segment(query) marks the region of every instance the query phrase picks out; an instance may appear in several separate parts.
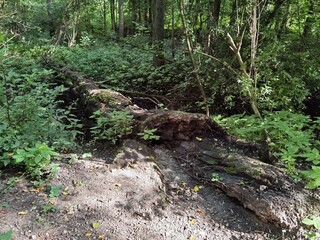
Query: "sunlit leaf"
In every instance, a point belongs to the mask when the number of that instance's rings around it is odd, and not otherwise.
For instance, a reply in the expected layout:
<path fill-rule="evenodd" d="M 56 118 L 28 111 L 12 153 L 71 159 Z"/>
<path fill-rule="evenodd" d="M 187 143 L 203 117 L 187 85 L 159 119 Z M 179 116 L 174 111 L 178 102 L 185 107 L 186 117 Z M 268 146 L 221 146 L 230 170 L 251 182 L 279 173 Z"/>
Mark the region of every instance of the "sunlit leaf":
<path fill-rule="evenodd" d="M 26 211 L 22 211 L 18 212 L 18 215 L 27 215 L 29 213 Z"/>
<path fill-rule="evenodd" d="M 88 232 L 84 235 L 87 237 L 91 237 L 92 235 L 92 233 L 90 232 Z"/>
<path fill-rule="evenodd" d="M 97 228 L 102 224 L 100 222 L 94 222 L 93 221 L 92 226 L 95 230 Z"/>
<path fill-rule="evenodd" d="M 196 223 L 196 219 L 192 218 L 190 219 L 189 219 L 188 223 L 192 225 Z"/>
<path fill-rule="evenodd" d="M 195 186 L 192 190 L 194 191 L 192 192 L 197 192 L 205 187 L 201 186 Z"/>
<path fill-rule="evenodd" d="M 198 141 L 202 141 L 202 138 L 198 137 L 196 137 L 197 142 Z"/>

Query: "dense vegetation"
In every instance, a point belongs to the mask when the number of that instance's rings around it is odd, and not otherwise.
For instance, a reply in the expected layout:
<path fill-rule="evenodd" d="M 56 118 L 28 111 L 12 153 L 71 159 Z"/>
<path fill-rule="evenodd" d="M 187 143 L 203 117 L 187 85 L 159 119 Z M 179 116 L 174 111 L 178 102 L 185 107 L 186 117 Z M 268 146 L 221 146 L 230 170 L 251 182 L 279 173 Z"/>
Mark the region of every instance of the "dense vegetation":
<path fill-rule="evenodd" d="M 126 1 L 86 0 L 0 0 L 0 167 L 25 166 L 34 177 L 40 177 L 58 151 L 66 151 L 74 147 L 76 138 L 80 134 L 81 124 L 72 113 L 72 105 L 66 108 L 59 97 L 65 89 L 54 81 L 56 76 L 41 64 L 45 59 L 79 72 L 85 76 L 92 78 L 100 87 L 165 96 L 171 101 L 163 103 L 165 107 L 209 114 L 232 133 L 248 139 L 266 143 L 272 155 L 270 160 L 282 163 L 285 169 L 299 180 L 303 177 L 309 181 L 307 187 L 313 189 L 320 186 L 320 117 L 320 21 L 319 2 L 312 0 L 291 2 L 278 0 L 270 1 L 219 0 L 197 1 L 131 0 Z M 106 139 L 115 143 L 120 133 L 108 134 L 108 129 L 120 122 L 96 117 L 105 128 L 103 132 L 96 128 L 91 129 L 95 139 Z M 132 127 L 125 122 L 126 129 L 116 128 L 125 132 Z M 130 117 L 122 114 L 130 122 Z"/>

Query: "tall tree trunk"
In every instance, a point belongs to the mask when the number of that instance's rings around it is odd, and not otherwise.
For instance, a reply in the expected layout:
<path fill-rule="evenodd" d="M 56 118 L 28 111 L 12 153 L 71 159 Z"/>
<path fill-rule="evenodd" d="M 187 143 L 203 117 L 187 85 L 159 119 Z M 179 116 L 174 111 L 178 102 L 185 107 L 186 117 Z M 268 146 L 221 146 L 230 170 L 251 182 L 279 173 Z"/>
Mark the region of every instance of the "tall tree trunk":
<path fill-rule="evenodd" d="M 107 15 L 107 11 L 106 0 L 104 0 L 103 5 L 103 19 L 104 33 L 105 35 L 107 32 L 107 21 L 106 17 Z"/>
<path fill-rule="evenodd" d="M 171 1 L 171 17 L 172 15 L 171 24 L 172 26 L 170 27 L 172 28 L 171 31 L 171 47 L 172 57 L 175 58 L 175 39 L 174 35 L 175 31 L 174 25 L 175 23 L 174 12 L 175 8 L 174 7 L 174 2 L 176 1 L 172 0 Z"/>
<path fill-rule="evenodd" d="M 48 0 L 46 1 L 47 5 L 48 22 L 49 32 L 49 34 L 51 38 L 53 38 L 55 34 L 55 25 L 53 13 L 53 2 L 52 0 Z"/>
<path fill-rule="evenodd" d="M 229 33 L 227 35 L 230 45 L 231 50 L 233 51 L 237 59 L 240 66 L 240 78 L 242 79 L 241 84 L 242 91 L 246 93 L 249 98 L 250 104 L 253 112 L 259 119 L 264 120 L 261 114 L 258 106 L 257 95 L 257 83 L 258 79 L 257 70 L 255 65 L 256 61 L 256 57 L 258 45 L 259 29 L 258 4 L 258 0 L 251 0 L 251 13 L 250 20 L 251 18 L 250 31 L 251 42 L 249 67 L 248 71 L 246 65 L 242 58 L 240 50 L 241 50 L 242 42 L 244 34 L 243 31 L 242 36 L 239 42 L 235 43 L 233 39 Z M 261 142 L 262 146 L 263 146 L 260 150 L 260 158 L 266 162 L 270 162 L 269 151 L 268 143 L 270 142 L 267 131 L 265 130 L 262 137 Z M 259 12 L 259 16 L 262 14 Z M 242 35 L 239 32 L 238 35 Z"/>
<path fill-rule="evenodd" d="M 135 25 L 137 21 L 138 15 L 138 8 L 137 10 L 138 3 L 137 5 L 137 0 L 131 0 L 131 20 L 130 29 L 131 27 L 130 32 L 131 34 L 135 34 L 136 30 L 135 32 L 136 28 Z"/>
<path fill-rule="evenodd" d="M 153 45 L 154 49 L 153 62 L 154 66 L 158 67 L 163 65 L 164 63 L 163 43 L 164 39 L 164 28 L 165 8 L 165 0 L 155 0 L 154 10 L 153 29 Z"/>
<path fill-rule="evenodd" d="M 215 28 L 218 28 L 220 14 L 221 4 L 221 0 L 214 0 L 214 3 L 213 8 L 211 12 L 212 16 L 213 24 Z"/>
<path fill-rule="evenodd" d="M 285 12 L 281 21 L 277 36 L 278 39 L 280 39 L 283 32 L 286 31 L 287 27 L 288 20 L 290 8 L 290 3 L 288 2 L 287 1 L 286 6 Z"/>
<path fill-rule="evenodd" d="M 78 13 L 79 14 L 75 14 L 75 15 L 72 22 L 72 31 L 70 35 L 69 34 L 68 47 L 73 47 L 76 43 L 76 39 L 78 35 L 78 26 L 80 19 L 80 14 Z"/>
<path fill-rule="evenodd" d="M 118 2 L 119 18 L 118 35 L 118 36 L 121 40 L 124 36 L 124 0 L 119 0 Z"/>
<path fill-rule="evenodd" d="M 194 57 L 194 51 L 192 47 L 191 41 L 191 37 L 189 32 L 185 13 L 185 9 L 184 5 L 183 0 L 179 0 L 180 16 L 181 16 L 182 24 L 186 40 L 188 52 L 193 66 L 193 70 L 192 72 L 194 76 L 201 94 L 203 100 L 207 117 L 210 114 L 209 109 L 207 97 L 205 92 L 204 89 L 202 81 L 198 72 L 199 70 L 199 64 Z"/>
<path fill-rule="evenodd" d="M 110 13 L 111 17 L 111 29 L 115 31 L 116 27 L 115 14 L 115 0 L 110 0 L 110 11 L 111 15 Z"/>

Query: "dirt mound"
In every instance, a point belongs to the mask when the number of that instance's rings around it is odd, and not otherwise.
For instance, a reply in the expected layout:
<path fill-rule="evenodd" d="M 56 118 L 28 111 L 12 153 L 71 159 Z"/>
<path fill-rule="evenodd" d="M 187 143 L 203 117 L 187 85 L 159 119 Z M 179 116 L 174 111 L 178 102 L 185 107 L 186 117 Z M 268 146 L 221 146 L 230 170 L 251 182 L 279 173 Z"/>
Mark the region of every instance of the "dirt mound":
<path fill-rule="evenodd" d="M 23 179 L 11 188 L 2 193 L 0 199 L 1 203 L 0 220 L 1 232 L 11 229 L 14 231 L 14 239 L 18 240 L 31 239 L 61 240 L 76 239 L 103 239 L 122 240 L 129 239 L 136 240 L 151 239 L 155 240 L 166 239 L 178 240 L 189 239 L 222 239 L 266 239 L 277 234 L 277 230 L 271 225 L 262 222 L 251 212 L 245 209 L 238 203 L 229 198 L 219 190 L 211 186 L 207 186 L 189 176 L 184 169 L 171 155 L 170 151 L 161 146 L 157 146 L 153 149 L 135 141 L 129 140 L 124 143 L 120 152 L 116 157 L 114 163 L 108 164 L 101 158 L 75 159 L 68 163 L 61 163 L 61 170 L 50 183 L 51 188 L 60 186 L 60 196 L 48 199 L 48 189 L 35 188 L 28 182 Z M 5 185 L 4 180 L 0 182 Z"/>

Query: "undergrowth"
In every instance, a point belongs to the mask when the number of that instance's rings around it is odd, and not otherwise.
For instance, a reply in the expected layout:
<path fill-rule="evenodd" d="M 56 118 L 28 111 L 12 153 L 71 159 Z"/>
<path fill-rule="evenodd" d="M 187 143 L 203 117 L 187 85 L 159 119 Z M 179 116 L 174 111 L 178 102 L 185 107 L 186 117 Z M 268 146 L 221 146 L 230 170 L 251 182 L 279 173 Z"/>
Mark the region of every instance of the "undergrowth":
<path fill-rule="evenodd" d="M 99 44 L 89 47 L 83 47 L 77 46 L 73 48 L 57 47 L 53 52 L 52 57 L 53 61 L 67 66 L 80 72 L 84 75 L 92 78 L 97 82 L 99 86 L 104 88 L 123 89 L 134 91 L 162 94 L 167 94 L 174 85 L 184 81 L 190 74 L 188 69 L 187 60 L 181 60 L 173 61 L 159 68 L 155 68 L 152 64 L 152 52 L 149 50 L 143 50 L 125 44 L 121 45 L 114 43 L 109 43 L 104 45 Z"/>
<path fill-rule="evenodd" d="M 59 150 L 63 151 L 74 147 L 76 137 L 80 132 L 81 125 L 74 115 L 71 114 L 71 107 L 64 109 L 59 108 L 60 103 L 56 98 L 66 90 L 63 87 L 54 85 L 50 81 L 51 72 L 40 68 L 32 59 L 21 55 L 17 52 L 13 52 L 10 48 L 3 48 L 0 52 L 0 149 L 0 169 L 10 166 L 24 166 L 29 173 L 31 177 L 38 178 L 42 176 L 42 170 L 51 171 L 57 168 L 48 168 L 52 162 L 52 158 L 58 155 L 55 151 Z"/>
<path fill-rule="evenodd" d="M 215 120 L 225 127 L 230 134 L 236 135 L 246 139 L 259 142 L 262 138 L 263 133 L 267 132 L 270 138 L 269 147 L 274 158 L 275 158 L 284 165 L 284 169 L 293 176 L 299 179 L 299 176 L 304 176 L 308 181 L 307 188 L 314 189 L 320 186 L 320 155 L 319 151 L 320 147 L 320 142 L 317 138 L 316 133 L 319 129 L 320 125 L 320 118 L 313 120 L 308 116 L 288 111 L 278 111 L 274 112 L 265 112 L 263 121 L 255 116 L 237 115 L 225 118 L 218 116 L 214 117 Z M 312 168 L 309 170 L 300 169 L 300 166 L 308 166 Z"/>

